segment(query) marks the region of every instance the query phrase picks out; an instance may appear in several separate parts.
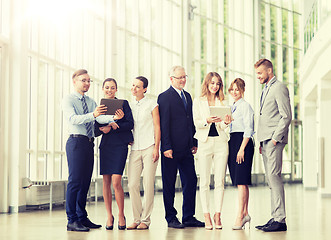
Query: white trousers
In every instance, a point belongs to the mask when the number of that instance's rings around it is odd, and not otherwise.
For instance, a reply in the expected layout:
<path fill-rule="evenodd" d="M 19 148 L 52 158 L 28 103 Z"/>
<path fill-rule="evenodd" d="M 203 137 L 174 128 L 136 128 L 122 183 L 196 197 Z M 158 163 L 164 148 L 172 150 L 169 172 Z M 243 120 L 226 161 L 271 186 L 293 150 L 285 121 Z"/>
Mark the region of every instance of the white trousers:
<path fill-rule="evenodd" d="M 143 150 L 131 150 L 128 166 L 128 184 L 130 197 L 132 205 L 133 212 L 134 222 L 138 224 L 142 222 L 149 226 L 151 221 L 150 222 L 150 217 L 152 212 L 154 201 L 154 190 L 155 174 L 158 162 L 153 162 L 153 154 L 154 144 L 148 148 Z M 142 204 L 140 193 L 140 177 L 143 172 L 144 201 Z"/>
<path fill-rule="evenodd" d="M 208 137 L 207 142 L 198 142 L 198 162 L 200 181 L 200 196 L 203 213 L 210 213 L 210 207 L 209 203 L 210 197 L 210 178 L 212 166 L 212 162 L 214 162 L 214 182 L 215 186 L 214 191 L 214 202 L 215 212 L 221 212 L 222 208 L 224 192 L 224 181 L 228 159 L 228 155 L 229 151 L 228 146 L 228 142 L 223 139 L 219 137 Z"/>

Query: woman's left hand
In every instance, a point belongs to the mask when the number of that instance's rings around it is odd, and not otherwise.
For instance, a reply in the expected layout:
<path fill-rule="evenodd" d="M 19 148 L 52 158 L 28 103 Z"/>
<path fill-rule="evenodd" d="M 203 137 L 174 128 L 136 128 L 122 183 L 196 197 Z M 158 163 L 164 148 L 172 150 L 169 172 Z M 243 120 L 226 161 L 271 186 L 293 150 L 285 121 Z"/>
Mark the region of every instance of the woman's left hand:
<path fill-rule="evenodd" d="M 240 163 L 244 162 L 244 150 L 242 150 L 240 149 L 237 154 L 237 158 L 236 161 L 238 164 L 242 164 Z"/>
<path fill-rule="evenodd" d="M 154 162 L 158 161 L 159 157 L 159 150 L 156 148 L 154 148 L 153 153 L 153 162 Z"/>
<path fill-rule="evenodd" d="M 114 130 L 118 129 L 119 127 L 117 123 L 113 122 L 111 122 L 108 126 L 112 128 Z"/>
<path fill-rule="evenodd" d="M 119 120 L 123 118 L 124 117 L 124 113 L 122 109 L 117 109 L 115 113 L 114 120 Z"/>

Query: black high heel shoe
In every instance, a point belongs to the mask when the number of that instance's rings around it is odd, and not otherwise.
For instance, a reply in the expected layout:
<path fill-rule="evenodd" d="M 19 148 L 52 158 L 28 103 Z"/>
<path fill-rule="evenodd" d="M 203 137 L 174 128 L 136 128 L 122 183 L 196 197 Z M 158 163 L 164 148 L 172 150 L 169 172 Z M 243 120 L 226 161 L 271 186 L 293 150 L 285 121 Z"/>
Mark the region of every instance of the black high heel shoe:
<path fill-rule="evenodd" d="M 112 216 L 113 221 L 112 219 L 112 225 L 111 226 L 107 226 L 107 223 L 105 227 L 106 229 L 107 230 L 113 230 L 114 220 L 114 216 Z"/>
<path fill-rule="evenodd" d="M 126 228 L 126 219 L 124 215 L 125 224 L 123 226 L 119 225 L 119 222 L 118 225 L 118 229 L 121 230 L 125 230 Z"/>

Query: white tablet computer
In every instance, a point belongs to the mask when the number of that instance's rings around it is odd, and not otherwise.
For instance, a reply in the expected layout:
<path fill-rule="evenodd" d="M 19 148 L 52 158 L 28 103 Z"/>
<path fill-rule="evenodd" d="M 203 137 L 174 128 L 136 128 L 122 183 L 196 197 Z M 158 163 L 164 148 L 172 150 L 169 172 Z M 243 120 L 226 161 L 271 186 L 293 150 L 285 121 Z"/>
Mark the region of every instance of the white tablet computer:
<path fill-rule="evenodd" d="M 116 110 L 119 109 L 123 109 L 123 106 L 124 100 L 120 99 L 110 99 L 102 98 L 100 102 L 100 105 L 104 105 L 107 106 L 107 113 L 106 111 L 105 115 L 115 115 Z"/>
<path fill-rule="evenodd" d="M 224 119 L 226 115 L 228 115 L 232 117 L 231 110 L 230 106 L 210 106 L 210 115 L 212 116 L 216 116 L 222 118 L 220 119 Z"/>

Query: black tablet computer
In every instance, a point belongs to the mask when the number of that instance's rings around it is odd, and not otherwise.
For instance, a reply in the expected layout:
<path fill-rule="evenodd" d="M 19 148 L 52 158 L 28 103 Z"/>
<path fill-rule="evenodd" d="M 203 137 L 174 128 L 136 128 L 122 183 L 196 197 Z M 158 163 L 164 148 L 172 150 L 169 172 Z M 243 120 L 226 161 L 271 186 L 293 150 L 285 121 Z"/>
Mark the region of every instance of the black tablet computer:
<path fill-rule="evenodd" d="M 124 101 L 123 99 L 112 99 L 102 98 L 100 102 L 100 105 L 104 105 L 107 106 L 107 110 L 105 114 L 106 115 L 115 115 L 116 110 L 119 109 L 123 109 L 123 105 Z"/>

